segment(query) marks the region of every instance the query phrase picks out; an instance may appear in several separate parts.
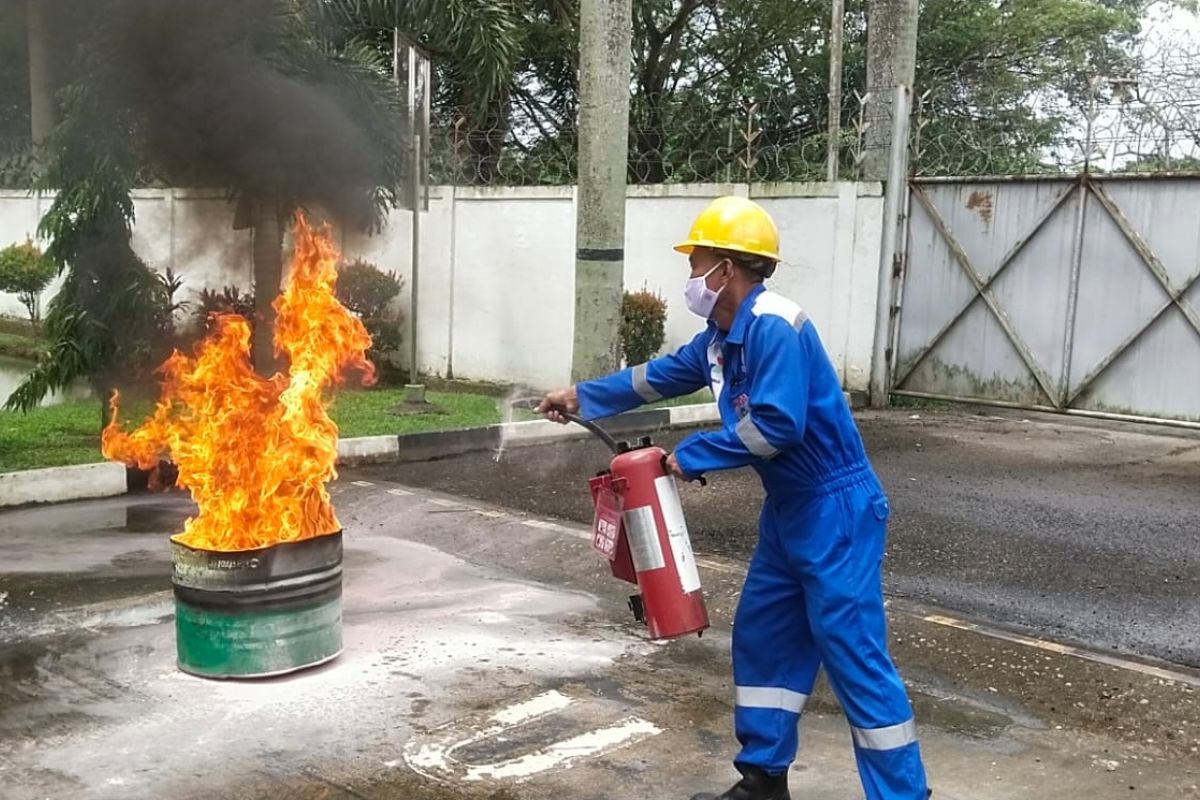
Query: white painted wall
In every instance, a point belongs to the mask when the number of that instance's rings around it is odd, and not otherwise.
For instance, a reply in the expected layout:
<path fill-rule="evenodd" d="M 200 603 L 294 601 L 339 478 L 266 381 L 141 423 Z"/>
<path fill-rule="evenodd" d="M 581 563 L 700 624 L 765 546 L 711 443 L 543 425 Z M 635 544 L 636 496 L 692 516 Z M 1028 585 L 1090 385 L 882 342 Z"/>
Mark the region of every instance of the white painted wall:
<path fill-rule="evenodd" d="M 422 267 L 419 277 L 419 358 L 424 371 L 463 378 L 550 387 L 569 379 L 574 305 L 574 192 L 572 187 L 434 188 L 422 224 Z M 800 303 L 813 318 L 848 390 L 866 390 L 870 371 L 882 212 L 881 188 L 876 184 L 831 184 L 630 186 L 627 211 L 626 288 L 658 291 L 668 302 L 667 348 L 679 347 L 703 327 L 685 308 L 682 297 L 687 261 L 671 247 L 686 235 L 692 219 L 713 197 L 737 193 L 760 200 L 782 229 L 784 262 L 770 285 Z M 189 190 L 143 190 L 136 193 L 134 246 L 154 269 L 172 268 L 185 279 L 186 300 L 205 287 L 248 286 L 252 274 L 249 231 L 232 231 L 233 205 L 222 192 Z M 394 212 L 378 236 L 338 230 L 339 242 L 347 258 L 362 257 L 404 276 L 404 291 L 397 304 L 407 309 L 411 280 L 410 212 Z M 48 201 L 17 192 L 0 192 L 0 247 L 32 233 Z M 19 316 L 24 312 L 14 296 L 0 294 L 0 314 Z"/>

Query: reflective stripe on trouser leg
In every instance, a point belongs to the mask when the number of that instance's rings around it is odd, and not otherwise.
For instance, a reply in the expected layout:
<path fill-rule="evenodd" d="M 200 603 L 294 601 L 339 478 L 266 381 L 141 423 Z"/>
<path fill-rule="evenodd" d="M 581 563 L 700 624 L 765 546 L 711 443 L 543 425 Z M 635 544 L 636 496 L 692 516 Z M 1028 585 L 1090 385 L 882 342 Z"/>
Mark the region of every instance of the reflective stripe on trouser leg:
<path fill-rule="evenodd" d="M 887 750 L 872 750 L 855 745 L 856 762 L 866 797 L 872 800 L 883 798 L 890 800 L 926 800 L 928 794 L 927 783 L 918 742 L 914 741 L 899 748 Z"/>
<path fill-rule="evenodd" d="M 826 672 L 852 727 L 858 765 L 867 800 L 925 800 L 927 787 L 908 695 L 886 648 L 886 623 L 880 570 L 886 532 L 887 502 L 875 481 L 865 482 L 804 505 L 802 513 L 792 520 L 793 535 L 784 537 L 791 561 L 803 575 L 808 617 Z"/>
<path fill-rule="evenodd" d="M 735 729 L 742 748 L 735 761 L 776 773 L 786 770 L 793 760 L 799 745 L 798 721 L 812 689 L 820 662 L 805 611 L 803 590 L 797 577 L 790 571 L 773 529 L 766 527 L 767 514 L 764 510 L 760 540 L 748 572 L 739 603 L 733 631 L 733 663 L 736 688 Z"/>
<path fill-rule="evenodd" d="M 905 722 L 895 725 L 878 728 L 861 728 L 852 726 L 852 735 L 855 745 L 859 748 L 878 751 L 892 750 L 917 742 L 917 734 L 915 721 L 911 719 Z"/>

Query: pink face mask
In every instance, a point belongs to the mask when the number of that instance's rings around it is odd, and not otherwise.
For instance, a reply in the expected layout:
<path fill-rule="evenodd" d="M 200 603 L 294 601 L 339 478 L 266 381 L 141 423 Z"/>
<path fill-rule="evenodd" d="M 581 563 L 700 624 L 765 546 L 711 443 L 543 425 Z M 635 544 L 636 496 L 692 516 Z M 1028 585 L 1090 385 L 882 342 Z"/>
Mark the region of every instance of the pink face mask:
<path fill-rule="evenodd" d="M 719 262 L 705 276 L 690 278 L 687 282 L 684 292 L 686 303 L 689 310 L 705 319 L 709 319 L 720 295 L 721 290 L 713 291 L 707 287 L 707 278 L 720 267 L 723 262 Z"/>

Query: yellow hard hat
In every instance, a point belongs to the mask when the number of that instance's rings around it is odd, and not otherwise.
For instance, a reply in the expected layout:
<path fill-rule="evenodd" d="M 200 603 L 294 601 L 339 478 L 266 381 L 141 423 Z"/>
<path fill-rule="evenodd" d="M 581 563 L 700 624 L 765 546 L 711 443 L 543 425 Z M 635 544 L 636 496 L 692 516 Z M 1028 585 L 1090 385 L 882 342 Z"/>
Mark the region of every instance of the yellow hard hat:
<path fill-rule="evenodd" d="M 779 253 L 779 234 L 774 222 L 762 206 L 746 198 L 733 196 L 726 196 L 714 200 L 695 220 L 687 240 L 675 246 L 676 251 L 689 255 L 695 247 L 709 247 L 733 251 L 761 257 L 777 262 L 781 260 Z"/>

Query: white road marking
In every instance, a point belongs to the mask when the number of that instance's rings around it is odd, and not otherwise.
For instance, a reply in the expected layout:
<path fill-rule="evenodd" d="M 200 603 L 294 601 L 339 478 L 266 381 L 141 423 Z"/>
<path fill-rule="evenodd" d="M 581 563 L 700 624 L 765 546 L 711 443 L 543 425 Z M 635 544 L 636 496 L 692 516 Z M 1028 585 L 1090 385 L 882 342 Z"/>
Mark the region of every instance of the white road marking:
<path fill-rule="evenodd" d="M 930 623 L 979 634 L 992 638 L 1041 650 L 1135 672 L 1168 681 L 1173 681 L 1200 688 L 1200 676 L 1194 675 L 1071 646 L 1056 642 L 1009 632 L 939 614 L 920 615 L 909 611 L 903 611 Z"/>
<path fill-rule="evenodd" d="M 551 745 L 531 754 L 490 765 L 470 765 L 464 780 L 473 781 L 488 779 L 512 779 L 519 780 L 556 767 L 561 767 L 579 759 L 596 756 L 661 733 L 661 729 L 649 722 L 636 717 L 631 717 L 615 725 L 586 733 Z"/>
<path fill-rule="evenodd" d="M 352 485 L 360 487 L 371 487 L 375 485 L 373 482 L 365 481 L 361 480 L 351 481 Z"/>
<path fill-rule="evenodd" d="M 526 701 L 506 708 L 492 715 L 491 719 L 502 730 L 564 709 L 572 703 L 571 698 L 555 690 L 552 690 Z"/>
<path fill-rule="evenodd" d="M 542 520 L 531 519 L 527 520 L 523 520 L 521 524 L 532 528 L 563 533 L 574 537 L 584 539 L 590 541 L 592 537 L 590 533 L 579 529 L 565 526 L 557 523 Z"/>
<path fill-rule="evenodd" d="M 492 779 L 523 780 L 550 769 L 565 766 L 577 760 L 603 754 L 662 732 L 658 727 L 638 717 L 629 717 L 615 724 L 551 743 L 531 753 L 491 763 L 469 764 L 454 758 L 455 751 L 491 738 L 501 741 L 509 731 L 564 710 L 578 701 L 554 689 L 493 713 L 478 723 L 470 718 L 456 721 L 435 730 L 425 742 L 412 740 L 404 746 L 403 758 L 410 768 L 429 779 L 475 781 Z M 384 766 L 393 766 L 397 762 L 386 762 Z"/>
<path fill-rule="evenodd" d="M 411 496 L 415 493 L 404 489 L 398 489 L 395 488 L 386 490 L 388 494 L 396 496 Z"/>

